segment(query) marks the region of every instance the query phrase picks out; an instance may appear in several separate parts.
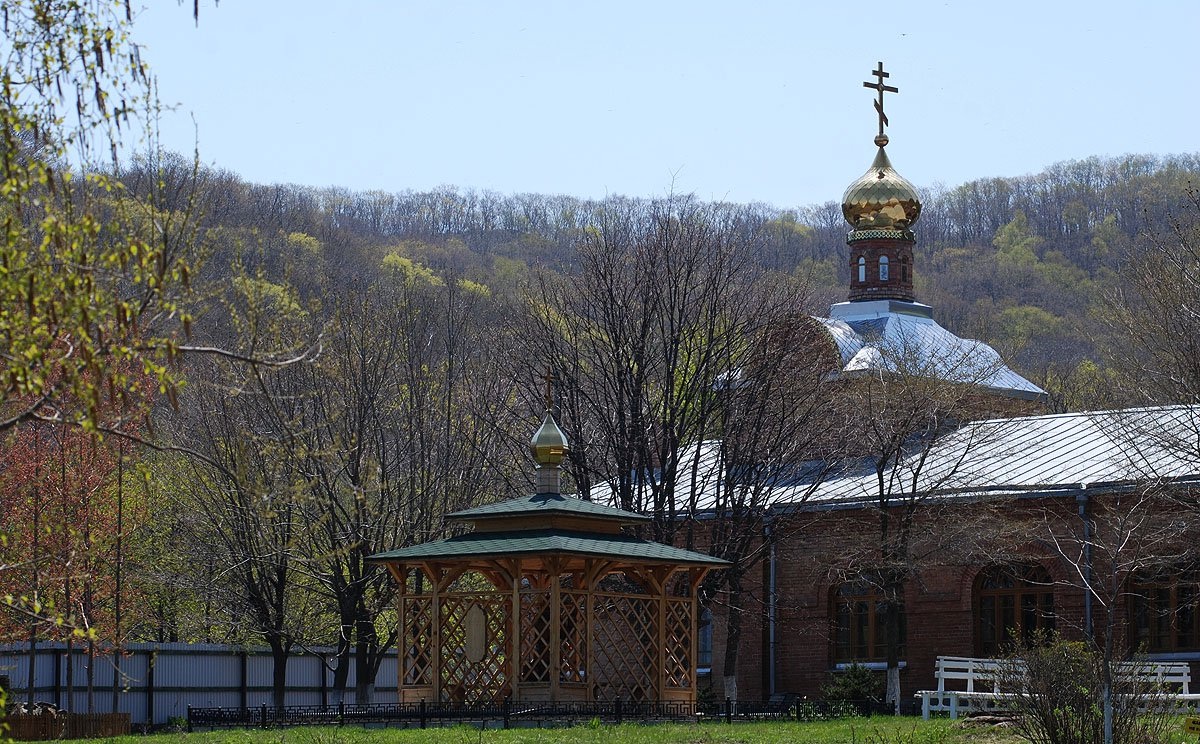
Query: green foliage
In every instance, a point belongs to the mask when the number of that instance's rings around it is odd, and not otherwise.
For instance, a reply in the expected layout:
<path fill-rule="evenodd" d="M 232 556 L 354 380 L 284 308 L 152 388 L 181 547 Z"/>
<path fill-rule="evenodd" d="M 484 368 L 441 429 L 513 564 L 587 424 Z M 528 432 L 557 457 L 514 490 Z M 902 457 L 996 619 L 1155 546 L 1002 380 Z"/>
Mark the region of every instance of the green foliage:
<path fill-rule="evenodd" d="M 1084 643 L 1063 640 L 1057 637 L 1041 636 L 1015 646 L 998 675 L 999 689 L 1011 693 L 1007 703 L 1015 713 L 1016 729 L 1034 744 L 1097 744 L 1105 741 L 1105 707 L 1111 704 L 1112 744 L 1150 744 L 1167 740 L 1173 718 L 1167 711 L 1171 708 L 1171 693 L 1140 677 L 1133 666 Z"/>
<path fill-rule="evenodd" d="M 302 318 L 305 313 L 293 288 L 260 278 L 240 276 L 234 278 L 232 283 L 237 295 L 237 307 L 245 308 L 250 316 L 284 315 Z"/>
<path fill-rule="evenodd" d="M 393 281 L 410 287 L 416 285 L 443 286 L 444 282 L 434 271 L 419 263 L 396 252 L 386 254 L 381 265 Z"/>
<path fill-rule="evenodd" d="M 829 681 L 821 689 L 821 694 L 824 699 L 832 701 L 859 701 L 866 700 L 877 701 L 881 699 L 884 686 L 884 679 L 882 674 L 863 665 L 852 664 L 847 669 L 831 673 Z"/>
<path fill-rule="evenodd" d="M 179 350 L 179 334 L 187 331 L 191 319 L 179 302 L 179 293 L 189 285 L 191 239 L 186 211 L 168 210 L 128 197 L 121 184 L 97 168 L 95 153 L 115 156 L 121 135 L 135 126 L 134 111 L 151 100 L 149 78 L 129 37 L 125 2 L 97 0 L 66 4 L 43 0 L 3 0 L 7 53 L 0 86 L 0 216 L 4 232 L 0 257 L 0 429 L 34 416 L 97 427 L 103 397 L 130 406 L 145 405 L 157 390 L 174 397 L 176 379 L 168 366 Z M 129 371 L 139 367 L 154 381 L 151 390 Z M 75 158 L 77 172 L 65 162 L 68 152 Z"/>
<path fill-rule="evenodd" d="M 992 243 L 997 250 L 1001 265 L 1020 266 L 1029 266 L 1038 262 L 1037 251 L 1044 242 L 1042 238 L 1034 234 L 1023 211 L 1017 211 L 1012 220 L 997 231 Z"/>
<path fill-rule="evenodd" d="M 458 279 L 457 284 L 458 288 L 470 294 L 478 296 L 482 298 L 487 298 L 491 296 L 491 291 L 489 287 L 483 284 L 466 279 Z"/>
<path fill-rule="evenodd" d="M 1011 352 L 1020 351 L 1036 340 L 1060 333 L 1065 327 L 1064 320 L 1041 308 L 1029 304 L 1003 309 L 996 318 L 997 333 L 994 338 L 1001 342 L 1003 348 Z"/>
<path fill-rule="evenodd" d="M 323 249 L 321 242 L 316 238 L 301 232 L 291 232 L 286 237 L 286 241 L 289 246 L 314 256 L 320 255 Z"/>

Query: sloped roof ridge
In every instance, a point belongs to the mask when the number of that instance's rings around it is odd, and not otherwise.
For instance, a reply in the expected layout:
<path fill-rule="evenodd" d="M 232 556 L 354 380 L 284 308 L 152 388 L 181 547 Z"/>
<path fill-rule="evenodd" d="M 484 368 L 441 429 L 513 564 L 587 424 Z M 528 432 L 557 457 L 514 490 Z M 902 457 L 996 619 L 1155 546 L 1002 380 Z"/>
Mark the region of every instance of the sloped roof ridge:
<path fill-rule="evenodd" d="M 467 521 L 555 513 L 628 524 L 647 521 L 650 517 L 597 502 L 587 501 L 573 495 L 557 493 L 533 493 L 486 504 L 454 512 L 445 516 L 450 521 Z"/>
<path fill-rule="evenodd" d="M 1007 417 L 1000 417 L 989 419 L 982 419 L 966 424 L 1009 423 L 1020 421 L 1028 421 L 1062 419 L 1089 419 L 1104 416 L 1116 416 L 1145 413 L 1163 412 L 1173 410 L 1185 410 L 1192 409 L 1200 414 L 1200 404 L 1168 404 L 1157 406 L 1144 406 L 1129 408 L 1102 409 Z"/>

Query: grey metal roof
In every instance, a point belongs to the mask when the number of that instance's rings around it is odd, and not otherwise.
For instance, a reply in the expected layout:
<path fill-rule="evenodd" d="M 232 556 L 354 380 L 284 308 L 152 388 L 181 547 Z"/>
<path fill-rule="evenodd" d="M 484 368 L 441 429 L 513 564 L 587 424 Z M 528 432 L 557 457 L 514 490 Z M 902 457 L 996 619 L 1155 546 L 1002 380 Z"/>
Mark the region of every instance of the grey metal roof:
<path fill-rule="evenodd" d="M 1008 367 L 994 349 L 981 341 L 960 338 L 933 321 L 931 309 L 927 305 L 891 300 L 872 301 L 840 303 L 831 307 L 830 318 L 816 318 L 830 335 L 840 354 L 843 374 L 850 375 L 872 372 L 900 373 L 977 385 L 1014 397 L 1041 398 L 1046 392 Z"/>
<path fill-rule="evenodd" d="M 525 496 L 464 510 L 450 514 L 447 518 L 454 521 L 469 521 L 492 518 L 567 515 L 597 519 L 624 524 L 631 524 L 645 522 L 651 520 L 647 516 L 614 508 L 610 506 L 580 499 L 572 496 L 552 493 L 543 493 Z"/>
<path fill-rule="evenodd" d="M 917 467 L 915 457 L 888 472 L 890 494 L 899 496 L 915 487 L 921 492 L 954 496 L 1001 496 L 1071 494 L 1085 489 L 1112 490 L 1136 487 L 1158 481 L 1193 482 L 1200 487 L 1200 406 L 1172 406 L 992 419 L 967 424 L 936 441 L 924 462 Z M 773 477 L 759 503 L 774 507 L 864 504 L 877 498 L 879 486 L 872 461 L 865 459 L 846 459 L 835 463 L 813 462 L 811 467 L 797 467 Z M 693 486 L 676 498 L 680 510 L 708 511 L 729 501 L 728 483 L 722 476 L 725 468 L 719 440 L 699 441 L 682 461 L 695 464 L 696 472 L 680 476 L 679 483 Z"/>
<path fill-rule="evenodd" d="M 729 565 L 727 561 L 700 553 L 689 551 L 623 534 L 600 534 L 554 529 L 487 532 L 476 532 L 372 555 L 367 560 L 383 562 L 391 561 L 504 557 L 549 554 L 564 554 L 615 558 L 623 560 L 690 565 L 720 566 Z"/>
<path fill-rule="evenodd" d="M 914 481 L 919 491 L 970 495 L 1040 493 L 1112 488 L 1164 481 L 1200 480 L 1200 406 L 1172 406 L 984 420 L 967 424 L 944 437 L 934 445 L 921 468 L 900 466 L 896 485 L 910 490 Z M 860 461 L 846 462 L 839 473 L 814 486 L 804 483 L 778 490 L 772 502 L 866 501 L 877 496 L 878 486 L 874 472 Z"/>

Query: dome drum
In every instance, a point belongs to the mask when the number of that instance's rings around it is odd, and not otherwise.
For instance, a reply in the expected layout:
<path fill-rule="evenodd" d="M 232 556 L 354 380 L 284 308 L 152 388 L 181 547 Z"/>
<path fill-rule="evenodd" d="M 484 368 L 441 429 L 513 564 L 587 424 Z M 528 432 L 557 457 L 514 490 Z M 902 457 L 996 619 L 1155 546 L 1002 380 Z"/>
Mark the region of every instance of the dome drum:
<path fill-rule="evenodd" d="M 864 236 L 847 242 L 850 248 L 849 264 L 850 284 L 848 299 L 852 302 L 891 299 L 911 302 L 916 299 L 913 284 L 913 240 L 889 236 L 869 238 Z M 889 233 L 900 235 L 893 231 L 868 231 Z"/>

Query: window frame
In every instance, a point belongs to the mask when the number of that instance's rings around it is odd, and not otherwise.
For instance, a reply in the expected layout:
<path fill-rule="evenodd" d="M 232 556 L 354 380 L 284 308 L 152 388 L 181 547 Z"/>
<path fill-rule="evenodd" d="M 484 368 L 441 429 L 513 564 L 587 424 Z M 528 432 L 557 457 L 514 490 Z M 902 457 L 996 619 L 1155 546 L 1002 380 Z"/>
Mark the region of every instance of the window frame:
<path fill-rule="evenodd" d="M 832 660 L 835 666 L 839 664 L 866 664 L 887 662 L 887 643 L 884 624 L 885 600 L 877 587 L 868 582 L 849 582 L 833 587 L 831 592 Z M 907 622 L 905 606 L 901 599 L 900 608 L 900 639 L 898 655 L 902 659 L 907 653 Z"/>
<path fill-rule="evenodd" d="M 1017 640 L 1027 643 L 1037 642 L 1039 633 L 1053 633 L 1058 622 L 1053 580 L 1048 570 L 1039 564 L 1029 564 L 1004 564 L 991 566 L 980 571 L 975 580 L 972 608 L 976 654 L 985 657 L 992 657 L 1004 653 L 1007 645 Z M 1008 581 L 1008 586 L 986 586 L 990 582 Z"/>
<path fill-rule="evenodd" d="M 1133 650 L 1150 654 L 1172 654 L 1200 652 L 1200 578 L 1194 570 L 1161 571 L 1155 576 L 1134 577 L 1130 579 L 1127 602 L 1129 641 Z M 1157 617 L 1156 628 L 1149 625 L 1150 611 Z"/>

